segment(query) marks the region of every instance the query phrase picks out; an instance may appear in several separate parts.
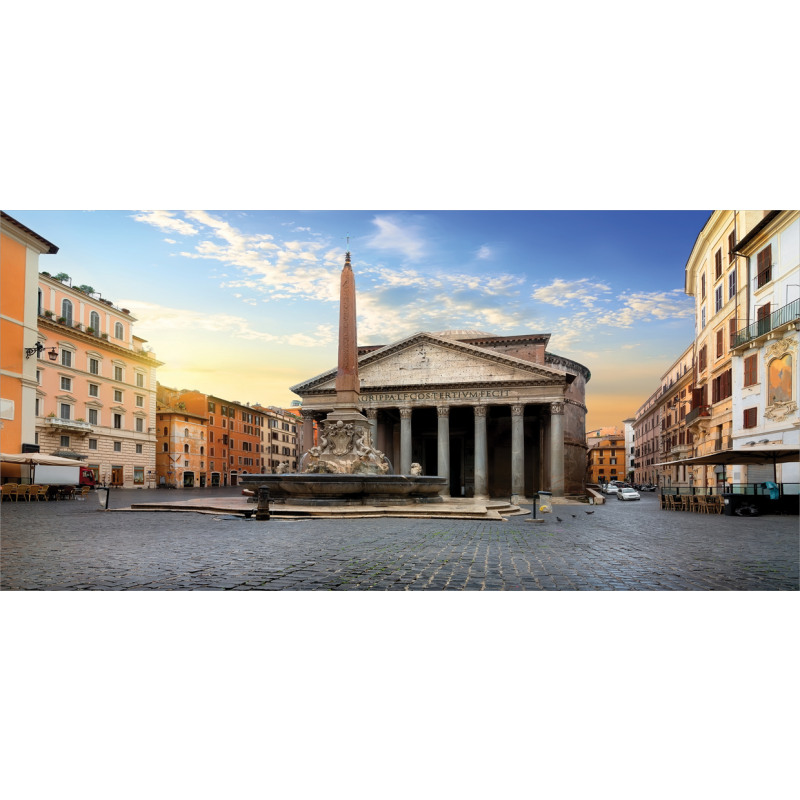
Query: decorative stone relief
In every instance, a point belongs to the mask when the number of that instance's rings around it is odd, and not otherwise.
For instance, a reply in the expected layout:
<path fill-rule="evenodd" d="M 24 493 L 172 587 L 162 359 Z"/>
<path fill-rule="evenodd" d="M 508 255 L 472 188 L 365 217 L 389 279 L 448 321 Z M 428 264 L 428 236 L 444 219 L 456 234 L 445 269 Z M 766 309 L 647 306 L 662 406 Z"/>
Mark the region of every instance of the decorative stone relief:
<path fill-rule="evenodd" d="M 564 415 L 564 402 L 552 402 L 550 405 L 551 414 L 556 415 Z"/>
<path fill-rule="evenodd" d="M 798 345 L 796 338 L 784 338 L 770 344 L 765 350 L 765 360 L 768 361 L 774 358 L 779 358 L 788 353 L 797 355 Z"/>
<path fill-rule="evenodd" d="M 301 471 L 307 473 L 362 474 L 387 474 L 390 470 L 389 461 L 382 452 L 372 447 L 370 426 L 351 422 L 326 420 L 320 424 L 319 437 L 319 444 L 311 448 L 304 457 Z"/>
<path fill-rule="evenodd" d="M 438 417 L 449 417 L 449 406 L 437 406 L 436 408 Z"/>
<path fill-rule="evenodd" d="M 511 405 L 512 416 L 523 416 L 524 412 L 524 405 L 519 404 Z"/>
<path fill-rule="evenodd" d="M 764 410 L 764 417 L 777 422 L 782 422 L 789 416 L 797 412 L 798 406 L 796 401 L 779 401 L 769 406 Z"/>
<path fill-rule="evenodd" d="M 476 417 L 487 417 L 487 407 L 479 405 L 473 407 L 474 413 Z"/>

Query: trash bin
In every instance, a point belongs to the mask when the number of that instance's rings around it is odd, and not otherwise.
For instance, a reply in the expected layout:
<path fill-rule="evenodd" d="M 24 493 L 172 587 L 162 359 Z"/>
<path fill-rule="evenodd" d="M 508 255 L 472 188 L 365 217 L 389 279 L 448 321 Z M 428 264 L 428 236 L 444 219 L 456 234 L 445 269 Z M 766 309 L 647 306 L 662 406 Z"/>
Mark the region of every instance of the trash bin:
<path fill-rule="evenodd" d="M 723 514 L 727 516 L 731 516 L 735 515 L 735 511 L 741 504 L 742 495 L 736 495 L 732 493 L 722 493 L 723 501 Z"/>
<path fill-rule="evenodd" d="M 547 491 L 539 491 L 538 510 L 543 513 L 552 513 L 552 503 L 551 501 L 552 493 Z"/>

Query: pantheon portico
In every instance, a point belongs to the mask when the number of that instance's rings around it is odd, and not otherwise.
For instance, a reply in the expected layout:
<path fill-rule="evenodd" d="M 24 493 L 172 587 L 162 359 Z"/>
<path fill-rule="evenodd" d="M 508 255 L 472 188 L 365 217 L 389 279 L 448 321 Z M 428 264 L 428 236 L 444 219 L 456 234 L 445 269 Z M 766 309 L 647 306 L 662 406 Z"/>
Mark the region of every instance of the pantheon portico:
<path fill-rule="evenodd" d="M 549 333 L 499 337 L 479 331 L 445 331 L 433 333 L 422 332 L 385 346 L 358 347 L 359 407 L 371 423 L 373 444 L 391 460 L 396 473 L 409 474 L 412 462 L 420 463 L 423 474 L 446 476 L 448 485 L 444 493 L 454 497 L 528 497 L 535 491 L 546 490 L 558 495 L 583 493 L 586 459 L 585 432 L 585 386 L 591 373 L 577 362 L 546 352 Z M 312 441 L 312 422 L 322 420 L 334 408 L 337 368 L 292 387 L 302 399 L 305 442 Z"/>

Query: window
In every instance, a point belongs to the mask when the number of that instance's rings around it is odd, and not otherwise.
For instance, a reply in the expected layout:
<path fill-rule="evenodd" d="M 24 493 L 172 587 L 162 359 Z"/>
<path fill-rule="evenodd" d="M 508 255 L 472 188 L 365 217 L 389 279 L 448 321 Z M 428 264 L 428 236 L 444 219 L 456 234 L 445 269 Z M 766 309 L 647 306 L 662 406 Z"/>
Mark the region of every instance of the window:
<path fill-rule="evenodd" d="M 122 444 L 121 441 L 115 441 L 113 444 L 113 448 L 114 452 L 121 452 L 122 448 Z"/>
<path fill-rule="evenodd" d="M 729 234 L 728 239 L 728 248 L 729 262 L 733 262 L 735 259 L 735 230 Z"/>
<path fill-rule="evenodd" d="M 100 315 L 95 311 L 90 312 L 90 326 L 96 334 L 100 332 Z"/>
<path fill-rule="evenodd" d="M 724 353 L 724 331 L 721 327 L 716 333 L 716 358 L 719 359 Z"/>
<path fill-rule="evenodd" d="M 35 398 L 35 416 L 38 416 L 37 417 L 41 415 L 41 403 L 39 398 Z"/>
<path fill-rule="evenodd" d="M 701 328 L 704 328 L 706 324 L 706 309 L 704 305 L 701 309 Z"/>
<path fill-rule="evenodd" d="M 731 396 L 732 392 L 732 370 L 728 370 L 713 380 L 712 385 L 712 403 L 718 402 Z"/>
<path fill-rule="evenodd" d="M 99 397 L 99 384 L 89 383 L 88 386 L 88 395 L 92 397 Z"/>
<path fill-rule="evenodd" d="M 113 427 L 116 429 L 120 429 L 123 427 L 122 423 L 123 419 L 122 414 L 116 413 L 113 416 Z"/>
<path fill-rule="evenodd" d="M 72 387 L 72 378 L 62 376 L 60 379 L 60 389 L 67 391 L 71 391 Z"/>
<path fill-rule="evenodd" d="M 208 411 L 210 412 L 214 412 L 215 410 L 215 403 L 211 401 L 208 401 Z"/>
<path fill-rule="evenodd" d="M 698 354 L 698 369 L 701 371 L 705 371 L 707 364 L 707 349 L 705 344 L 700 350 Z"/>
<path fill-rule="evenodd" d="M 168 443 L 164 442 L 162 448 L 163 452 L 168 452 Z"/>
<path fill-rule="evenodd" d="M 722 250 L 720 247 L 715 254 L 715 280 L 719 279 L 722 274 Z"/>
<path fill-rule="evenodd" d="M 63 402 L 60 406 L 60 418 L 66 420 L 71 419 L 71 406 Z"/>
<path fill-rule="evenodd" d="M 88 441 L 88 449 L 91 450 L 97 450 L 98 448 L 98 440 L 96 439 L 91 439 L 91 437 Z"/>
<path fill-rule="evenodd" d="M 757 308 L 757 322 L 758 336 L 770 331 L 770 319 L 771 307 L 769 302 Z"/>
<path fill-rule="evenodd" d="M 93 408 L 88 409 L 88 420 L 90 424 L 94 425 L 98 425 L 98 410 Z"/>
<path fill-rule="evenodd" d="M 123 393 L 121 390 L 115 389 L 114 392 L 114 401 L 119 403 L 123 402 Z"/>
<path fill-rule="evenodd" d="M 89 358 L 89 372 L 95 375 L 99 375 L 99 360 L 94 358 Z"/>
<path fill-rule="evenodd" d="M 60 446 L 64 448 L 69 448 L 70 446 L 70 437 L 67 435 L 64 435 L 60 436 Z"/>
<path fill-rule="evenodd" d="M 190 452 L 188 443 L 187 445 L 186 443 L 184 446 L 184 453 L 187 454 Z"/>
<path fill-rule="evenodd" d="M 190 429 L 186 428 L 184 430 L 184 438 L 188 438 L 189 436 L 189 430 Z"/>
<path fill-rule="evenodd" d="M 758 356 L 756 354 L 744 358 L 744 380 L 743 385 L 748 386 L 756 384 L 758 381 Z"/>
<path fill-rule="evenodd" d="M 124 328 L 121 322 L 116 322 L 114 329 L 114 337 L 117 339 L 124 339 Z"/>
<path fill-rule="evenodd" d="M 65 349 L 61 349 L 61 362 L 62 366 L 71 367 L 72 365 L 72 351 Z"/>
<path fill-rule="evenodd" d="M 135 432 L 144 432 L 144 419 L 141 417 L 137 417 L 135 420 Z"/>
<path fill-rule="evenodd" d="M 145 383 L 144 382 L 144 374 L 137 371 L 136 376 L 136 386 L 139 387 L 144 387 Z"/>
<path fill-rule="evenodd" d="M 771 245 L 769 245 L 757 254 L 757 288 L 761 288 L 771 280 Z"/>
<path fill-rule="evenodd" d="M 701 292 L 700 290 L 701 299 L 705 299 L 706 293 L 706 277 L 704 272 L 701 276 L 700 286 Z"/>
<path fill-rule="evenodd" d="M 123 381 L 123 366 L 114 366 L 114 380 L 119 381 Z"/>
<path fill-rule="evenodd" d="M 72 325 L 73 319 L 73 305 L 70 300 L 64 299 L 62 302 L 61 312 L 61 316 L 65 319 L 67 325 Z"/>
<path fill-rule="evenodd" d="M 736 332 L 737 328 L 736 327 L 737 321 L 733 318 L 729 320 L 729 348 L 732 348 L 734 345 Z"/>
<path fill-rule="evenodd" d="M 779 402 L 786 402 L 792 400 L 792 378 L 793 374 L 792 355 L 787 353 L 783 357 L 772 360 L 769 365 L 768 384 L 768 401 L 770 405 Z"/>
<path fill-rule="evenodd" d="M 144 466 L 134 466 L 133 471 L 133 481 L 134 485 L 140 484 L 144 484 Z"/>
<path fill-rule="evenodd" d="M 743 416 L 743 428 L 752 428 L 756 427 L 757 423 L 757 410 L 755 407 L 753 408 L 744 409 Z"/>
<path fill-rule="evenodd" d="M 36 371 L 36 380 L 37 384 L 41 385 L 42 371 L 38 369 Z"/>
<path fill-rule="evenodd" d="M 729 273 L 728 280 L 728 298 L 733 299 L 736 293 L 737 289 L 737 272 L 735 268 Z"/>
<path fill-rule="evenodd" d="M 715 289 L 715 312 L 719 312 L 722 308 L 723 304 L 723 288 L 721 284 Z"/>
<path fill-rule="evenodd" d="M 135 450 L 136 454 L 142 454 L 143 452 L 143 446 L 140 442 L 135 445 Z"/>

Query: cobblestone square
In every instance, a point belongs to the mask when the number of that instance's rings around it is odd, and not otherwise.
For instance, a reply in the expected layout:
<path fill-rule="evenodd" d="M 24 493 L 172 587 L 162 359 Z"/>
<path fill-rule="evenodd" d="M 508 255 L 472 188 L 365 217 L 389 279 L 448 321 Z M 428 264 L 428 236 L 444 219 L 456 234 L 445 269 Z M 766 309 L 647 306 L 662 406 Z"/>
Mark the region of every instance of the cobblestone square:
<path fill-rule="evenodd" d="M 2 504 L 1 583 L 2 590 L 237 590 L 372 591 L 689 590 L 798 590 L 798 516 L 731 517 L 659 510 L 657 496 L 644 494 L 638 503 L 610 501 L 597 507 L 556 506 L 543 523 L 533 524 L 525 517 L 513 517 L 505 522 L 402 519 L 322 520 L 257 522 L 232 515 L 101 510 L 94 494 L 85 501 Z M 188 493 L 124 490 L 110 492 L 112 510 L 149 500 L 186 499 Z M 214 490 L 193 490 L 199 499 Z"/>

